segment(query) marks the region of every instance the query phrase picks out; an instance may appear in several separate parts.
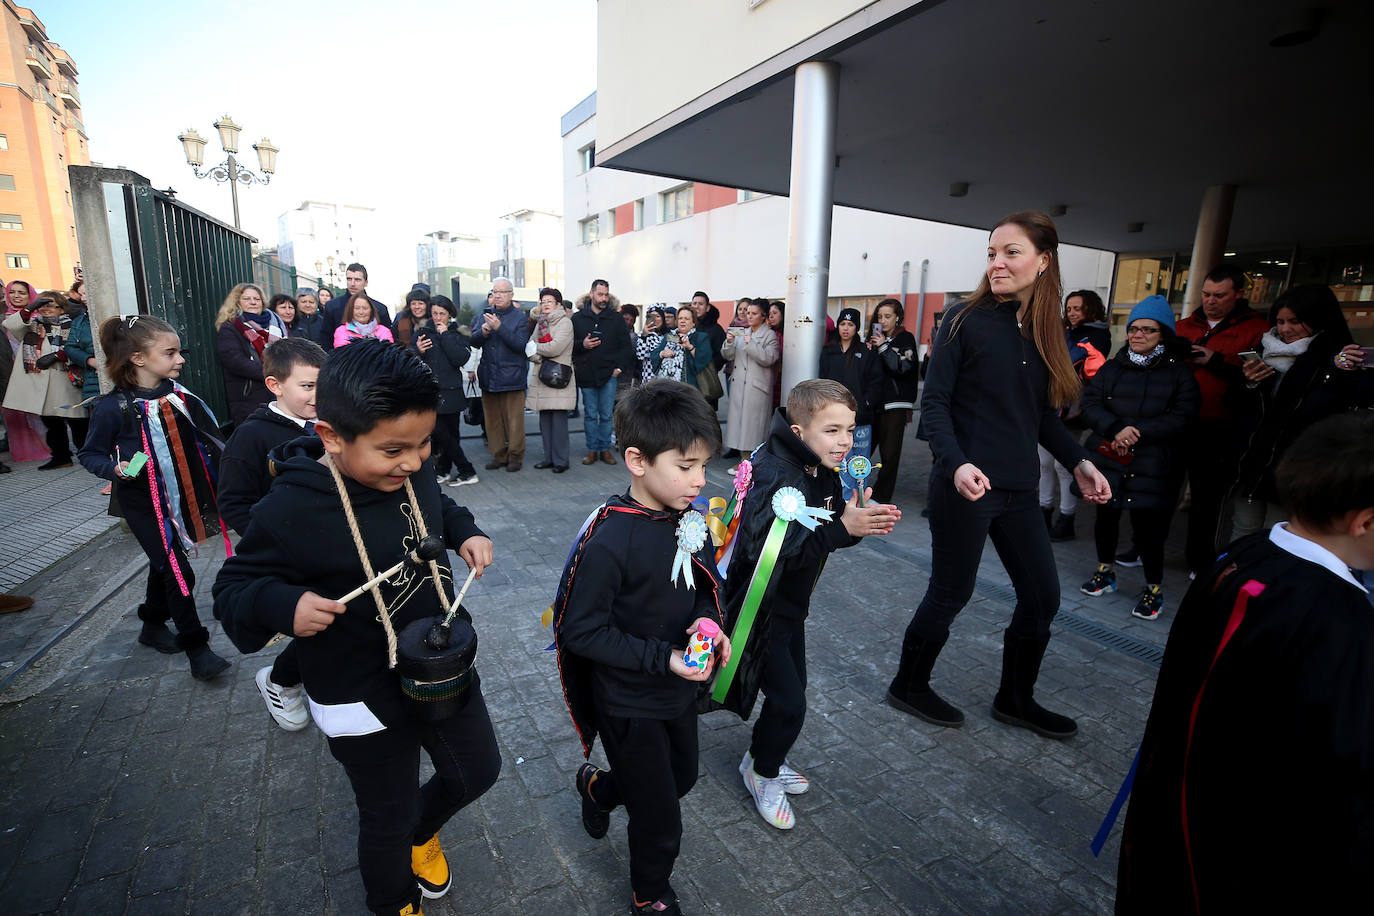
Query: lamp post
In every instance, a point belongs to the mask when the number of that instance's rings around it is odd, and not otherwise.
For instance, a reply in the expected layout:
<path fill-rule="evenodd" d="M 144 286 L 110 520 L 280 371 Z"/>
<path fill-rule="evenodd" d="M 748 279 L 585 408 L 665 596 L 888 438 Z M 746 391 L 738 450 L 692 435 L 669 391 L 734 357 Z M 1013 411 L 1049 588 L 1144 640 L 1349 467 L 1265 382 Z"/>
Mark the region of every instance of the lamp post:
<path fill-rule="evenodd" d="M 228 182 L 231 190 L 235 228 L 241 228 L 237 185 L 267 184 L 276 170 L 276 156 L 279 150 L 266 136 L 253 146 L 259 161 L 261 176 L 239 165 L 236 156 L 238 152 L 239 136 L 242 128 L 226 114 L 213 125 L 218 132 L 221 145 L 227 156 L 226 161 L 203 172 L 200 168 L 203 164 L 206 141 L 194 128 L 189 128 L 177 137 L 182 144 L 187 161 L 197 178 L 211 178 L 218 182 Z"/>

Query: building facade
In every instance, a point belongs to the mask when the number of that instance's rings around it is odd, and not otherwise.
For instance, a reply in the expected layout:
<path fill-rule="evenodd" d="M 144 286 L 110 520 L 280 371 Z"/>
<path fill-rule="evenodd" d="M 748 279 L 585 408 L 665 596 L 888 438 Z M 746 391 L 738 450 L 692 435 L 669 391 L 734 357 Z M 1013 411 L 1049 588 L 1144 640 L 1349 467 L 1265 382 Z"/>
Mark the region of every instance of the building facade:
<path fill-rule="evenodd" d="M 374 208 L 356 205 L 307 200 L 299 206 L 280 215 L 278 219 L 278 255 L 282 263 L 293 266 L 300 272 L 320 277 L 321 281 L 337 291 L 344 287 L 346 266 L 354 262 L 367 263 L 369 255 L 378 256 L 380 251 L 374 229 Z"/>
<path fill-rule="evenodd" d="M 595 166 L 595 94 L 563 117 L 563 144 L 566 268 L 575 295 L 587 290 L 592 279 L 606 278 L 622 303 L 688 303 L 697 289 L 707 292 L 728 322 L 734 301 L 744 297 L 786 301 L 789 200 L 785 197 Z M 926 345 L 937 317 L 946 302 L 968 292 L 979 282 L 985 267 L 986 231 L 837 205 L 834 210 L 827 313 L 832 320 L 843 307 L 855 307 L 867 318 L 881 299 L 892 296 L 904 301 L 907 327 Z M 1112 282 L 1113 253 L 1088 248 L 1061 246 L 1061 263 L 1065 290 L 1088 288 L 1106 298 Z"/>
<path fill-rule="evenodd" d="M 486 293 L 490 286 L 489 258 L 494 242 L 493 237 L 443 231 L 434 231 L 425 235 L 425 241 L 416 244 L 416 279 L 429 285 L 432 293 L 448 296 L 458 305 L 461 314 L 469 315 L 484 306 Z"/>
<path fill-rule="evenodd" d="M 33 11 L 4 0 L 0 84 L 0 246 L 5 256 L 0 276 L 6 282 L 21 278 L 37 288 L 68 288 L 75 278 L 80 262 L 67 166 L 91 164 L 86 134 L 82 119 L 77 67 L 69 54 L 47 35 L 44 25 Z"/>
<path fill-rule="evenodd" d="M 564 288 L 564 238 L 563 219 L 558 214 L 545 211 L 522 209 L 502 216 L 504 224 L 498 241 L 499 249 L 498 257 L 489 264 L 491 277 L 504 276 L 510 280 L 517 291 L 517 299 L 521 290 L 536 290 L 542 287 Z"/>

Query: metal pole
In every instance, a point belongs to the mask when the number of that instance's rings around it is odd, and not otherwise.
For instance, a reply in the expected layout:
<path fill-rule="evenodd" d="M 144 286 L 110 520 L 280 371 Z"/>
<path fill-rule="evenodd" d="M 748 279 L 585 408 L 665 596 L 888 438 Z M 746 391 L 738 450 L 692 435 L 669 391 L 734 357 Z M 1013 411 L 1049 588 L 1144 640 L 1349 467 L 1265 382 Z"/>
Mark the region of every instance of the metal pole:
<path fill-rule="evenodd" d="M 839 65 L 829 61 L 809 61 L 798 66 L 795 72 L 794 105 L 791 166 L 786 329 L 782 359 L 782 385 L 784 396 L 798 382 L 818 375 L 819 358 L 825 335 L 832 222 Z"/>
<path fill-rule="evenodd" d="M 236 229 L 241 228 L 240 221 L 240 215 L 237 189 L 238 179 L 238 168 L 235 156 L 231 153 L 228 157 L 228 161 L 229 181 L 233 206 L 234 225 Z"/>
<path fill-rule="evenodd" d="M 1191 256 L 1182 312 L 1184 318 L 1201 306 L 1202 287 L 1206 274 L 1220 263 L 1224 254 L 1235 197 L 1236 187 L 1232 185 L 1215 185 L 1208 188 L 1204 194 Z"/>

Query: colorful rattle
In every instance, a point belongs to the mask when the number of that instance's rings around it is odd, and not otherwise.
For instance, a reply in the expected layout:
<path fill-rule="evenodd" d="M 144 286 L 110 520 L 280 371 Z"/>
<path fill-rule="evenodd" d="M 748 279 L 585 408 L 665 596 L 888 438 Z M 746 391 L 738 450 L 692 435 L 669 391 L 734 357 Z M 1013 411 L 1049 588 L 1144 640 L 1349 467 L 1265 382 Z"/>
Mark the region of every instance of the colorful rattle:
<path fill-rule="evenodd" d="M 855 455 L 848 459 L 836 468 L 837 472 L 845 470 L 856 482 L 855 489 L 857 496 L 857 506 L 861 508 L 865 506 L 864 490 L 865 490 L 864 482 L 874 469 L 882 467 L 881 463 L 873 464 L 867 456 Z"/>

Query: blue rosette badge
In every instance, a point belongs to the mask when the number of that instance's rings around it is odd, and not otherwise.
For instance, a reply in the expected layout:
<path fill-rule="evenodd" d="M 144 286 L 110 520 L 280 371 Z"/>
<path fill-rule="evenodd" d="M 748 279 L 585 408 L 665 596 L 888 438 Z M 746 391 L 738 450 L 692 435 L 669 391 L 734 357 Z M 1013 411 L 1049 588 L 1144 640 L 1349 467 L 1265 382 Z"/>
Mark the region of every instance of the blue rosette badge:
<path fill-rule="evenodd" d="M 787 522 L 795 521 L 807 529 L 815 531 L 821 521 L 830 521 L 833 514 L 830 510 L 818 509 L 806 505 L 804 496 L 798 489 L 791 487 L 782 487 L 774 493 L 772 500 L 772 508 L 776 517 Z"/>
<path fill-rule="evenodd" d="M 691 565 L 691 557 L 704 547 L 708 533 L 706 520 L 700 513 L 688 510 L 682 517 L 677 528 L 677 549 L 669 579 L 676 588 L 679 575 L 686 582 L 687 588 L 694 589 L 695 585 Z"/>

